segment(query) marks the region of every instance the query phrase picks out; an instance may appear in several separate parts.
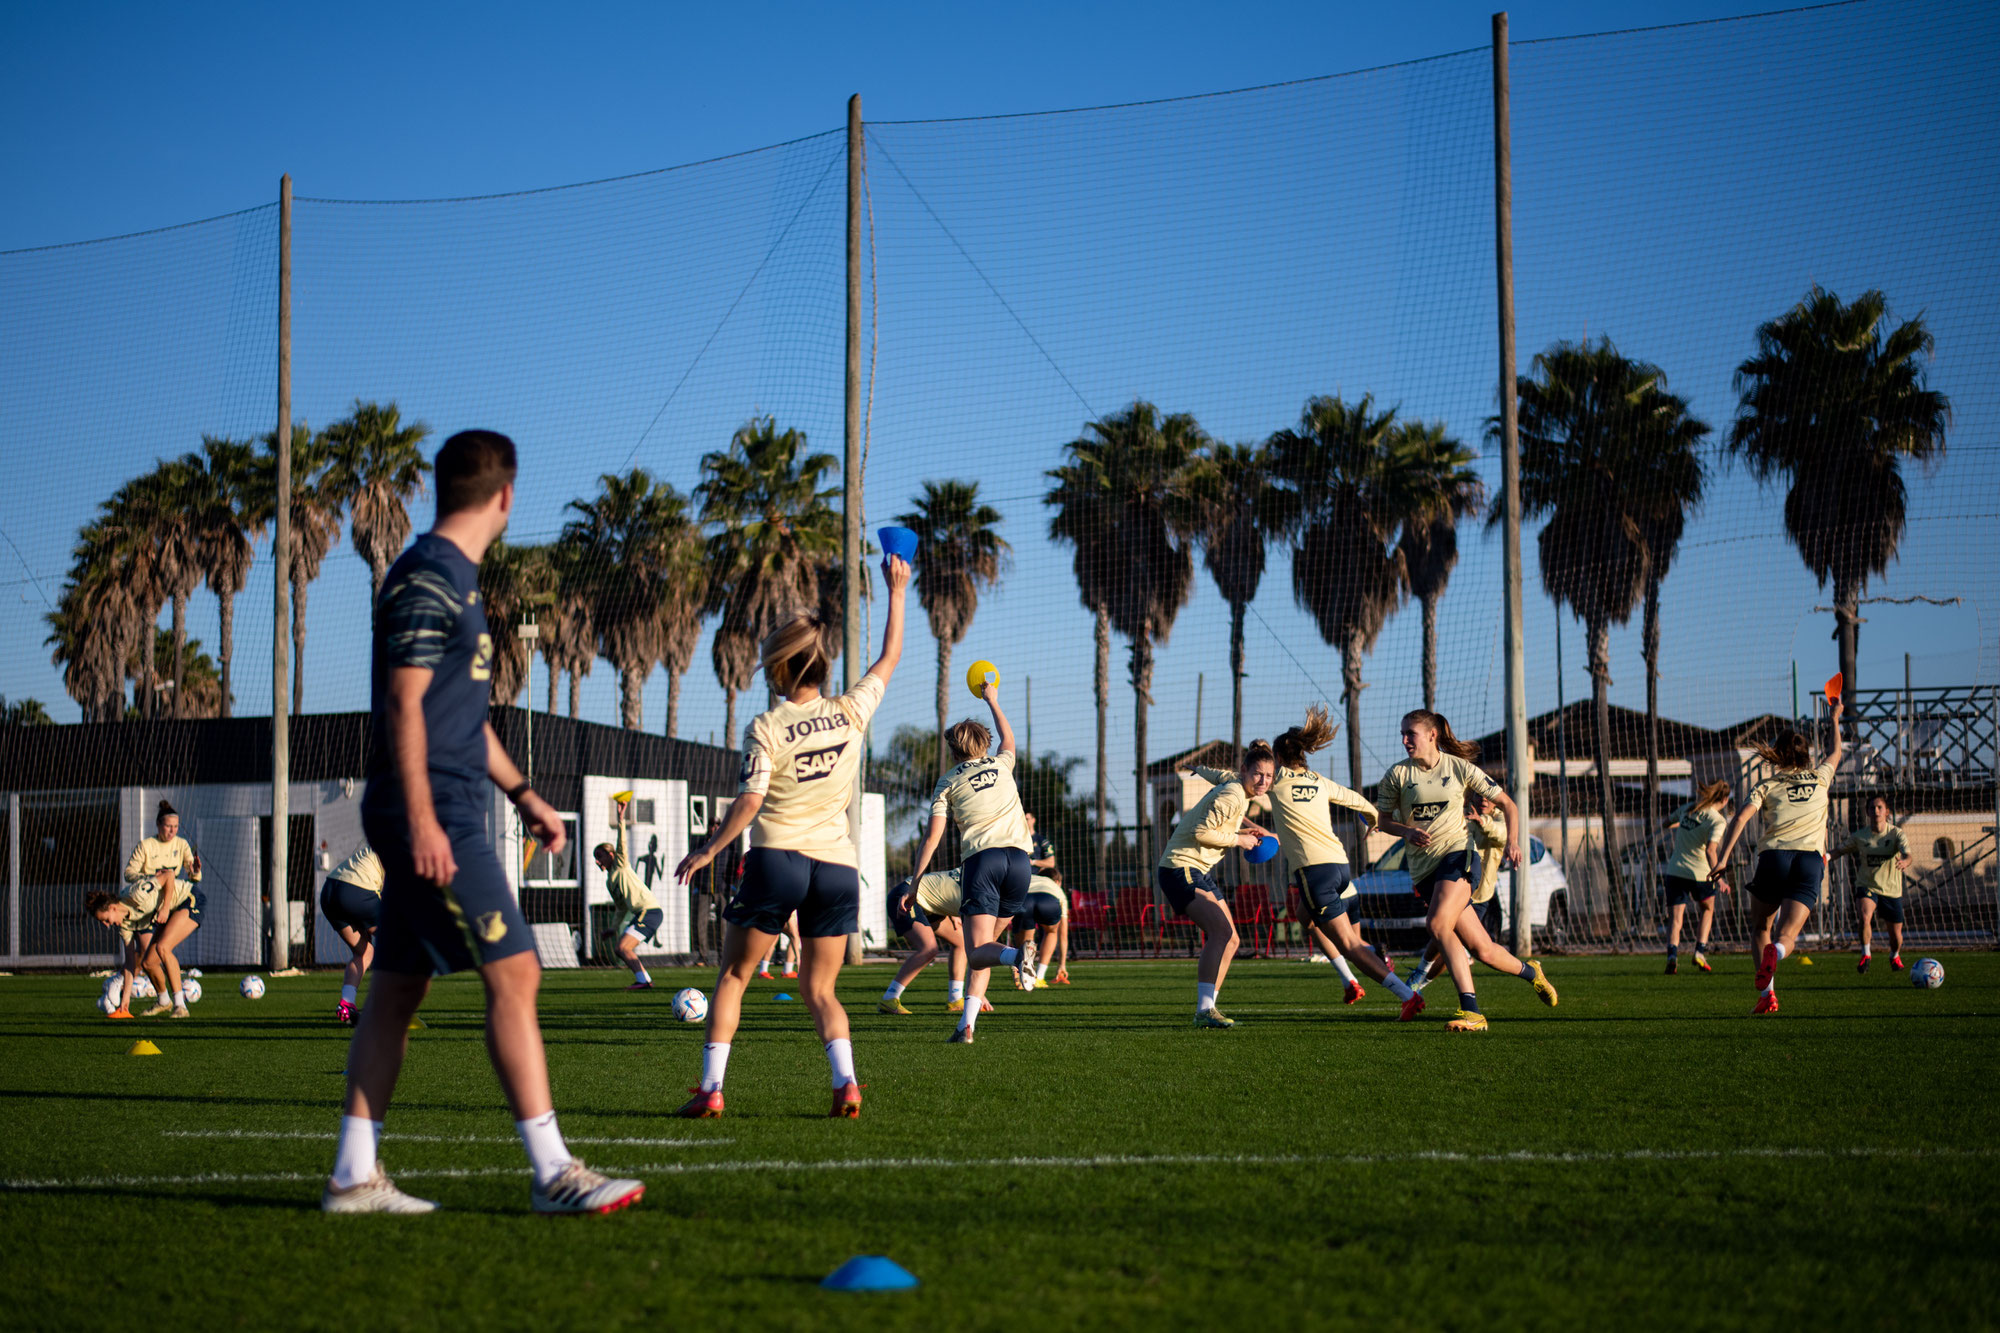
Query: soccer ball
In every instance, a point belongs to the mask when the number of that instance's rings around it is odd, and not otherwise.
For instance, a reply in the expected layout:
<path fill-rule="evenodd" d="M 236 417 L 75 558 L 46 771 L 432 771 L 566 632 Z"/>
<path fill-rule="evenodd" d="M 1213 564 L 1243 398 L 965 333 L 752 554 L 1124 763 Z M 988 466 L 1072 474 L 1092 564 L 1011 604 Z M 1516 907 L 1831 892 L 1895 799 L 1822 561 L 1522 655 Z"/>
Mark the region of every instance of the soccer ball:
<path fill-rule="evenodd" d="M 1942 986 L 1944 979 L 1944 968 L 1936 959 L 1925 958 L 1918 961 L 1911 969 L 1911 980 L 1913 985 L 1922 989 L 1936 989 Z"/>
<path fill-rule="evenodd" d="M 200 979 L 204 974 L 201 969 L 197 967 L 188 969 L 185 975 L 189 977 Z"/>
<path fill-rule="evenodd" d="M 183 984 L 182 993 L 187 1003 L 194 1004 L 202 998 L 203 993 L 200 981 L 192 979 L 185 979 Z"/>
<path fill-rule="evenodd" d="M 156 988 L 147 976 L 140 974 L 135 976 L 132 988 L 132 998 L 139 999 L 154 999 L 157 995 Z"/>
<path fill-rule="evenodd" d="M 695 1023 L 704 1021 L 708 1012 L 708 999 L 702 991 L 689 987 L 678 992 L 672 1002 L 672 1011 L 675 1017 L 684 1022 Z"/>
<path fill-rule="evenodd" d="M 263 978 L 256 974 L 250 974 L 242 978 L 239 987 L 239 991 L 243 998 L 254 1000 L 262 998 L 265 993 L 266 987 Z"/>

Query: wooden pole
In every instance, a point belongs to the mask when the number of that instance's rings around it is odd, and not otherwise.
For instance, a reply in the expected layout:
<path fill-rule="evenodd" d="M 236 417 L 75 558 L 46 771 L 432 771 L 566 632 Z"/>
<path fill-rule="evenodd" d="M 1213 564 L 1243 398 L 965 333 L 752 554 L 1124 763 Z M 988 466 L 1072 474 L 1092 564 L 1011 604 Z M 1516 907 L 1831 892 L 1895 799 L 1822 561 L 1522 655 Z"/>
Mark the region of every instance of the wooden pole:
<path fill-rule="evenodd" d="M 289 756 L 290 632 L 289 577 L 291 541 L 291 370 L 292 182 L 288 173 L 281 177 L 279 218 L 278 397 L 275 439 L 273 672 L 272 676 L 273 763 L 270 862 L 271 935 L 269 955 L 273 972 L 289 968 L 290 910 L 288 896 L 289 872 Z"/>
<path fill-rule="evenodd" d="M 1496 265 L 1499 345 L 1499 389 L 1502 445 L 1505 608 L 1505 683 L 1508 786 L 1518 812 L 1523 856 L 1527 855 L 1529 803 L 1533 776 L 1527 729 L 1522 579 L 1520 466 L 1518 433 L 1511 202 L 1511 140 L 1507 13 L 1492 15 L 1495 181 Z M 1514 952 L 1524 955 L 1532 951 L 1532 926 L 1529 920 L 1528 866 L 1522 863 L 1512 874 L 1510 912 Z"/>

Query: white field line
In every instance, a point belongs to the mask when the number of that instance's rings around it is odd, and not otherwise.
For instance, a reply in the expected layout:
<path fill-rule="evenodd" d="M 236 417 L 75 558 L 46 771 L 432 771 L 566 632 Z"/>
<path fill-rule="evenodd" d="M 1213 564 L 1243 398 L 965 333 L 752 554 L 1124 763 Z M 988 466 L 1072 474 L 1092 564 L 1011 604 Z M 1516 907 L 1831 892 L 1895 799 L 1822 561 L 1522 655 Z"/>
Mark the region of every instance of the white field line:
<path fill-rule="evenodd" d="M 715 1173 L 970 1169 L 1086 1169 L 1194 1166 L 1295 1166 L 1300 1165 L 1387 1166 L 1437 1163 L 1582 1165 L 1628 1163 L 1767 1160 L 1835 1161 L 1984 1159 L 2000 1155 L 2000 1149 L 1909 1149 L 1861 1147 L 1846 1149 L 1787 1148 L 1696 1150 L 1634 1150 L 1622 1152 L 1551 1152 L 1525 1151 L 1494 1153 L 1426 1152 L 1370 1154 L 1186 1154 L 971 1158 L 910 1157 L 803 1160 L 765 1159 L 715 1163 L 660 1163 L 603 1169 L 637 1177 Z M 0 1180 L 0 1190 L 16 1191 L 325 1182 L 324 1172 L 237 1173 L 208 1172 L 173 1176 L 114 1176 Z M 397 1169 L 395 1179 L 461 1179 L 526 1175 L 526 1167 Z"/>
<path fill-rule="evenodd" d="M 261 1131 L 237 1129 L 215 1130 L 164 1130 L 164 1137 L 190 1139 L 335 1141 L 339 1136 L 334 1132 L 300 1131 Z M 565 1136 L 565 1142 L 572 1144 L 665 1147 L 717 1146 L 732 1143 L 730 1139 L 615 1137 L 587 1137 Z M 385 1141 L 458 1144 L 519 1144 L 518 1136 L 445 1135 L 407 1134 L 390 1132 L 383 1135 Z"/>

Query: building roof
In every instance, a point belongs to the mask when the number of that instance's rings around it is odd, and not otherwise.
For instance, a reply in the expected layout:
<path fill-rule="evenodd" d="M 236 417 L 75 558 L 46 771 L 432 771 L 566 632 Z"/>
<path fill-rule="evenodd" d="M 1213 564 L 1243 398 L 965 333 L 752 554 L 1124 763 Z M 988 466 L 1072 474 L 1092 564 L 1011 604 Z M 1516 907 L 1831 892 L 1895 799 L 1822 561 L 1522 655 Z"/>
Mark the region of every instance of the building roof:
<path fill-rule="evenodd" d="M 1565 752 L 1571 759 L 1589 760 L 1594 757 L 1596 738 L 1595 710 L 1591 699 L 1582 699 L 1529 719 L 1529 737 L 1536 759 L 1558 758 Z M 1663 717 L 1659 719 L 1659 754 L 1666 758 L 1682 758 L 1738 748 L 1729 734 Z M 1644 759 L 1646 749 L 1646 713 L 1614 705 L 1609 707 L 1608 759 Z M 1480 762 L 1490 765 L 1505 764 L 1506 742 L 1504 728 L 1477 739 L 1481 749 Z"/>

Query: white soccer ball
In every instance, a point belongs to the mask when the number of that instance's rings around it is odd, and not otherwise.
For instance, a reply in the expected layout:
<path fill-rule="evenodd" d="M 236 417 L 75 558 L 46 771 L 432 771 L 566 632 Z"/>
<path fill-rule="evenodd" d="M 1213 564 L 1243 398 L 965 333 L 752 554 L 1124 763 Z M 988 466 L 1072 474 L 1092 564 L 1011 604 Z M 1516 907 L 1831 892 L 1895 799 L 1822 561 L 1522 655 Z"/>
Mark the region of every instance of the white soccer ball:
<path fill-rule="evenodd" d="M 672 1003 L 672 1011 L 675 1017 L 684 1022 L 695 1023 L 704 1021 L 708 1012 L 708 999 L 704 993 L 698 989 L 690 987 L 679 991 L 674 997 Z"/>
<path fill-rule="evenodd" d="M 254 1000 L 262 998 L 265 993 L 266 987 L 263 978 L 256 974 L 249 974 L 242 978 L 238 988 L 243 998 Z"/>
<path fill-rule="evenodd" d="M 143 974 L 135 975 L 132 988 L 132 999 L 154 999 L 157 995 L 157 991 L 150 979 Z"/>
<path fill-rule="evenodd" d="M 204 975 L 201 969 L 197 967 L 188 969 L 185 975 L 194 978 L 200 978 Z"/>
<path fill-rule="evenodd" d="M 192 1004 L 198 1002 L 202 997 L 203 992 L 199 980 L 185 979 L 182 988 L 182 993 L 187 1003 Z"/>
<path fill-rule="evenodd" d="M 1911 969 L 1911 980 L 1913 985 L 1922 989 L 1936 989 L 1942 986 L 1944 979 L 1944 968 L 1937 960 L 1930 958 L 1922 958 Z"/>

